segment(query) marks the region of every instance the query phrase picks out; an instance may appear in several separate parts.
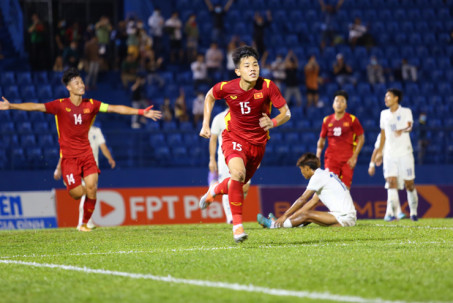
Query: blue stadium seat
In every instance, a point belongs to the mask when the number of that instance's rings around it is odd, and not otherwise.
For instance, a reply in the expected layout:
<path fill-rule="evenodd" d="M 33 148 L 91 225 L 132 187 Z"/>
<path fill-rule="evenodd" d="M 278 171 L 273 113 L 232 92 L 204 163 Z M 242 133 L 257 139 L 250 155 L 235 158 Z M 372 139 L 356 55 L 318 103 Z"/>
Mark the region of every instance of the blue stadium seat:
<path fill-rule="evenodd" d="M 414 27 L 412 22 L 410 21 L 405 21 L 401 24 L 401 28 L 402 32 L 408 33 L 412 33 L 414 31 Z"/>
<path fill-rule="evenodd" d="M 177 125 L 175 121 L 171 121 L 167 122 L 163 122 L 162 127 L 162 129 L 166 131 L 177 130 Z"/>
<path fill-rule="evenodd" d="M 434 69 L 436 69 L 436 64 L 435 59 L 431 57 L 426 57 L 428 58 L 424 58 L 422 62 L 423 62 L 422 66 L 424 71 L 430 71 Z"/>
<path fill-rule="evenodd" d="M 0 75 L 0 82 L 2 86 L 6 86 L 15 85 L 16 83 L 14 72 L 2 71 L 2 73 Z"/>
<path fill-rule="evenodd" d="M 37 97 L 37 94 L 34 85 L 27 85 L 22 87 L 21 88 L 21 92 L 20 92 L 23 99 L 23 100 L 28 102 L 29 100 Z"/>
<path fill-rule="evenodd" d="M 22 122 L 29 121 L 29 117 L 27 112 L 25 111 L 13 111 L 12 114 L 12 120 L 15 122 Z"/>
<path fill-rule="evenodd" d="M 371 93 L 371 89 L 370 84 L 363 82 L 361 82 L 357 84 L 357 90 L 358 94 L 362 96 L 363 97 L 369 95 Z"/>
<path fill-rule="evenodd" d="M 433 93 L 434 91 L 434 85 L 430 82 L 425 82 L 421 83 L 421 87 L 420 85 L 422 95 L 427 96 Z"/>
<path fill-rule="evenodd" d="M 56 162 L 57 160 L 58 162 L 59 154 L 59 148 L 54 146 L 50 146 L 52 147 L 45 147 L 43 148 L 43 152 L 44 158 L 48 161 L 52 161 L 54 158 Z"/>
<path fill-rule="evenodd" d="M 33 132 L 31 124 L 31 122 L 26 121 L 24 122 L 18 122 L 17 125 L 17 129 L 18 133 L 24 134 L 28 133 L 32 133 Z"/>
<path fill-rule="evenodd" d="M 425 21 L 420 20 L 414 23 L 415 29 L 416 31 L 420 33 L 424 33 L 429 31 L 429 27 L 427 22 Z"/>
<path fill-rule="evenodd" d="M 167 137 L 167 141 L 168 145 L 173 147 L 174 146 L 179 146 L 183 143 L 182 136 L 180 133 L 175 133 L 173 134 L 169 134 Z"/>
<path fill-rule="evenodd" d="M 442 21 L 447 21 L 451 20 L 451 18 L 449 10 L 446 8 L 441 8 L 438 10 L 437 17 L 438 19 Z"/>
<path fill-rule="evenodd" d="M 32 77 L 30 72 L 19 72 L 16 74 L 17 80 L 17 84 L 20 85 L 31 85 L 32 83 Z"/>
<path fill-rule="evenodd" d="M 300 142 L 299 135 L 297 132 L 289 132 L 285 134 L 285 139 L 284 141 L 288 144 L 296 144 Z"/>
<path fill-rule="evenodd" d="M 57 84 L 59 85 L 54 86 L 53 91 L 53 95 L 55 99 L 61 98 L 65 98 L 68 97 L 68 92 L 66 88 L 61 84 Z"/>
<path fill-rule="evenodd" d="M 37 97 L 39 98 L 40 102 L 51 100 L 53 96 L 52 94 L 52 90 L 51 85 L 47 84 L 41 84 L 38 86 Z"/>
<path fill-rule="evenodd" d="M 298 45 L 299 43 L 298 36 L 296 35 L 287 35 L 285 41 L 287 46 L 291 48 Z"/>
<path fill-rule="evenodd" d="M 421 14 L 422 16 L 422 20 L 433 20 L 437 18 L 436 15 L 436 13 L 434 9 L 423 9 Z"/>
<path fill-rule="evenodd" d="M 29 117 L 29 121 L 33 122 L 40 121 L 45 121 L 45 116 L 46 114 L 42 112 L 33 111 L 28 113 Z"/>
<path fill-rule="evenodd" d="M 150 142 L 151 146 L 156 147 L 166 145 L 166 143 L 165 136 L 163 134 L 159 133 L 157 134 L 152 134 L 150 137 Z"/>
<path fill-rule="evenodd" d="M 411 9 L 408 11 L 404 11 L 403 18 L 398 20 L 404 20 L 406 17 L 407 16 L 409 20 L 416 20 L 414 21 L 420 20 L 424 20 L 421 16 L 420 10 L 417 8 L 413 8 L 415 9 Z"/>
<path fill-rule="evenodd" d="M 54 143 L 53 136 L 49 134 L 42 134 L 38 136 L 38 145 L 43 148 L 48 147 L 54 146 Z"/>
<path fill-rule="evenodd" d="M 415 96 L 419 95 L 420 91 L 419 87 L 417 83 L 407 83 L 405 87 L 405 93 L 409 96 Z"/>
<path fill-rule="evenodd" d="M 274 143 L 278 143 L 283 141 L 283 137 L 282 133 L 278 132 L 276 132 L 271 134 L 270 135 L 270 140 L 271 140 L 270 142 Z"/>
<path fill-rule="evenodd" d="M 449 43 L 451 39 L 449 34 L 445 33 L 439 33 L 438 35 L 438 39 L 437 39 L 439 43 L 443 44 L 447 44 Z"/>
<path fill-rule="evenodd" d="M 184 134 L 184 138 L 183 139 L 185 146 L 190 147 L 196 146 L 199 145 L 200 136 L 198 134 L 194 133 L 186 133 L 188 134 Z"/>
<path fill-rule="evenodd" d="M 11 151 L 11 156 L 12 166 L 16 168 L 22 168 L 26 166 L 25 158 L 25 154 L 23 149 L 18 147 L 14 147 Z"/>
<path fill-rule="evenodd" d="M 16 99 L 20 99 L 19 89 L 17 85 L 10 85 L 8 86 L 3 86 L 5 97 L 11 101 L 12 100 Z"/>
<path fill-rule="evenodd" d="M 279 0 L 269 0 L 268 3 L 268 7 L 271 9 L 279 9 L 281 8 L 281 4 Z"/>
<path fill-rule="evenodd" d="M 62 86 L 61 77 L 62 79 L 63 72 L 50 72 L 50 84 L 54 85 L 58 85 Z"/>
<path fill-rule="evenodd" d="M 36 139 L 34 135 L 30 134 L 25 134 L 27 135 L 22 135 L 20 138 L 20 142 L 21 146 L 25 148 L 26 147 L 32 147 L 36 146 Z"/>
<path fill-rule="evenodd" d="M 31 162 L 32 166 L 36 168 L 37 167 L 41 167 L 45 166 L 45 164 L 43 154 L 41 148 L 37 147 L 28 147 L 30 148 L 26 148 L 26 154 L 27 160 Z"/>
<path fill-rule="evenodd" d="M 8 121 L 0 121 L 0 129 L 2 133 L 2 134 L 9 133 L 14 133 L 16 131 L 14 126 L 14 122 Z"/>
<path fill-rule="evenodd" d="M 49 82 L 48 76 L 46 71 L 35 71 L 33 74 L 33 80 L 35 84 L 40 84 L 38 85 L 44 84 L 48 84 Z"/>
<path fill-rule="evenodd" d="M 425 45 L 429 45 L 437 43 L 436 42 L 436 38 L 434 33 L 425 33 L 423 36 L 423 41 Z"/>
<path fill-rule="evenodd" d="M 309 120 L 302 118 L 296 121 L 296 128 L 299 130 L 307 129 L 311 128 L 311 124 Z"/>
<path fill-rule="evenodd" d="M 453 91 L 451 87 L 452 84 L 448 82 L 442 82 L 437 84 L 438 93 L 444 96 L 452 95 Z"/>
<path fill-rule="evenodd" d="M 36 132 L 43 133 L 50 133 L 50 131 L 49 124 L 45 121 L 38 121 L 34 123 L 33 124 L 33 128 Z"/>
<path fill-rule="evenodd" d="M 429 97 L 429 105 L 434 107 L 439 106 L 443 104 L 442 97 L 437 95 L 433 95 Z"/>
<path fill-rule="evenodd" d="M 386 28 L 387 32 L 392 33 L 396 33 L 400 31 L 399 24 L 399 23 L 395 21 L 391 21 L 386 23 Z"/>
<path fill-rule="evenodd" d="M 437 58 L 437 66 L 444 69 L 447 69 L 451 67 L 451 63 L 450 58 L 446 56 L 442 56 Z"/>

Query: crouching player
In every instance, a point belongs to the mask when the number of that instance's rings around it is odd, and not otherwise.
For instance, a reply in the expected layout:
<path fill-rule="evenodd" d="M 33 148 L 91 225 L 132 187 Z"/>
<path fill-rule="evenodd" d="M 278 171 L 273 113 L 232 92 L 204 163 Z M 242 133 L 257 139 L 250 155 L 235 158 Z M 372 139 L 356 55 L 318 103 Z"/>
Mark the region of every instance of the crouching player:
<path fill-rule="evenodd" d="M 354 226 L 356 222 L 356 212 L 349 190 L 341 180 L 333 173 L 320 168 L 320 160 L 312 153 L 305 153 L 298 159 L 297 164 L 305 178 L 310 180 L 305 191 L 281 217 L 276 220 L 266 218 L 258 213 L 258 223 L 268 228 L 293 227 L 303 226 L 311 223 L 315 223 L 322 226 Z M 329 212 L 317 211 L 313 209 L 320 200 L 329 210 Z"/>

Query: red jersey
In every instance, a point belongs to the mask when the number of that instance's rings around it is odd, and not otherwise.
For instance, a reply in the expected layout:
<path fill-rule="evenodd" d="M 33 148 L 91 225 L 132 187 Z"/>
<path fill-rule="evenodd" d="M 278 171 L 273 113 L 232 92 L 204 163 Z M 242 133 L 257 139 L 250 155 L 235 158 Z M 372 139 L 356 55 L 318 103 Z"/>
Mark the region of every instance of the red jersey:
<path fill-rule="evenodd" d="M 270 115 L 272 105 L 278 109 L 286 105 L 286 101 L 282 96 L 277 86 L 270 80 L 259 77 L 254 88 L 246 91 L 239 86 L 240 78 L 227 82 L 219 82 L 213 88 L 213 94 L 216 99 L 225 99 L 229 107 L 229 111 L 225 117 L 226 129 L 232 137 L 241 138 L 255 145 L 262 145 L 266 143 L 268 139 L 268 132 L 259 126 L 259 120 L 263 113 Z"/>
<path fill-rule="evenodd" d="M 76 106 L 71 102 L 69 98 L 64 98 L 45 103 L 47 113 L 54 114 L 59 138 L 60 150 L 60 158 L 73 158 L 85 156 L 88 154 L 92 153 L 88 137 L 88 133 L 91 126 L 94 121 L 102 103 L 99 101 L 91 99 L 83 99 L 80 105 Z"/>
<path fill-rule="evenodd" d="M 339 120 L 335 120 L 335 114 L 330 115 L 325 117 L 323 121 L 320 137 L 328 139 L 328 146 L 326 150 L 325 157 L 337 159 L 339 161 L 347 161 L 352 156 L 356 143 L 356 137 L 362 135 L 364 132 L 359 120 L 355 116 L 345 112 L 345 115 Z"/>

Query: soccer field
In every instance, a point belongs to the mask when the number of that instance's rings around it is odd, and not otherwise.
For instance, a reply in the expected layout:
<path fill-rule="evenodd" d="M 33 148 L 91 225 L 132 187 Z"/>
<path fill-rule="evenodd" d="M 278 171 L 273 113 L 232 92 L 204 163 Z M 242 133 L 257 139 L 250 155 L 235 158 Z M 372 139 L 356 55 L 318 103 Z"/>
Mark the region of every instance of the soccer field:
<path fill-rule="evenodd" d="M 230 225 L 220 224 L 139 226 L 100 228 L 90 233 L 82 233 L 72 229 L 0 231 L 0 302 L 239 302 L 434 302 L 453 302 L 453 219 L 423 219 L 416 223 L 406 220 L 388 223 L 378 220 L 360 220 L 354 228 L 325 228 L 312 225 L 302 228 L 267 230 L 255 223 L 244 224 L 250 239 L 242 244 L 234 244 Z"/>

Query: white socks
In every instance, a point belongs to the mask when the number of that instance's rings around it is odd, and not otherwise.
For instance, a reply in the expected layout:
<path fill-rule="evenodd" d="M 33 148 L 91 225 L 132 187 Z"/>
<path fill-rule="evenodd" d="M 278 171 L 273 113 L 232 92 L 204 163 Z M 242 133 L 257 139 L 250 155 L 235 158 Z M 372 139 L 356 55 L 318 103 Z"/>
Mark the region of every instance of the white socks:
<path fill-rule="evenodd" d="M 418 202 L 418 198 L 417 189 L 416 191 L 415 187 L 413 191 L 406 190 L 407 194 L 407 197 L 410 210 L 410 216 L 417 215 Z"/>
<path fill-rule="evenodd" d="M 401 213 L 401 208 L 398 194 L 398 190 L 392 188 L 387 190 L 388 191 L 387 208 L 386 212 L 386 216 L 395 216 Z"/>
<path fill-rule="evenodd" d="M 226 218 L 226 220 L 228 224 L 232 224 L 232 220 L 233 220 L 230 206 L 229 199 L 228 195 L 223 195 L 222 198 L 222 203 Z"/>
<path fill-rule="evenodd" d="M 289 218 L 285 220 L 283 224 L 283 227 L 287 228 L 291 228 L 293 227 L 291 222 Z"/>

